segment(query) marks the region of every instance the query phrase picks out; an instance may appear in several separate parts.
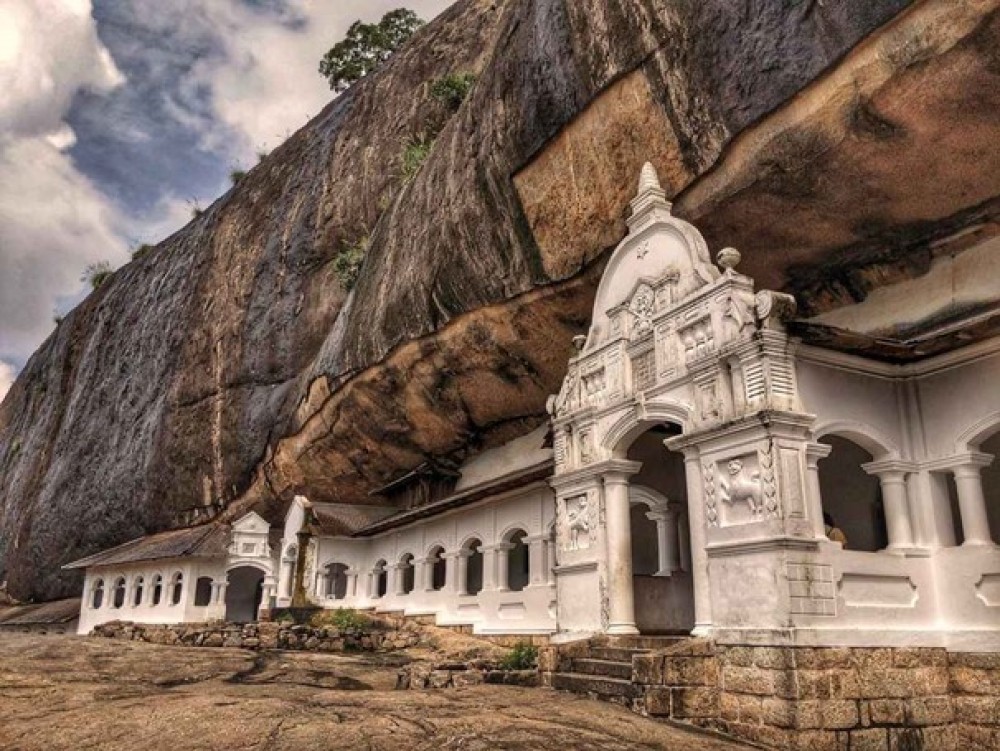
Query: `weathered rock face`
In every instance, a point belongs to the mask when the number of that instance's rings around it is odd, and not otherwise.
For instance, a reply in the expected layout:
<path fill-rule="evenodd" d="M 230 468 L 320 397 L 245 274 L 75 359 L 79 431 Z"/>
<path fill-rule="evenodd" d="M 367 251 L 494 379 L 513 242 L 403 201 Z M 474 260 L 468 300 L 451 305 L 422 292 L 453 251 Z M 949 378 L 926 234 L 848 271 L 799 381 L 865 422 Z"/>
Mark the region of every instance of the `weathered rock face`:
<path fill-rule="evenodd" d="M 122 270 L 64 321 L 31 360 L 0 409 L 0 576 L 16 596 L 57 596 L 73 589 L 56 567 L 66 561 L 173 523 L 183 509 L 220 501 L 231 515 L 253 506 L 276 516 L 286 491 L 300 488 L 318 500 L 350 501 L 430 455 L 461 455 L 536 427 L 563 374 L 571 336 L 585 329 L 602 261 L 624 232 L 625 207 L 641 162 L 652 158 L 680 214 L 697 221 L 716 248 L 731 243 L 745 251 L 744 269 L 766 285 L 799 292 L 806 310 L 818 312 L 861 300 L 871 287 L 926 271 L 928 254 L 944 252 L 941 240 L 971 225 L 990 235 L 999 191 L 997 2 L 851 0 L 835 4 L 696 0 L 463 0 L 421 32 L 378 73 L 346 92 L 188 227 Z M 479 81 L 454 116 L 427 93 L 435 77 L 476 70 Z M 412 180 L 404 180 L 400 160 L 407 140 L 438 131 L 430 156 Z M 368 248 L 356 285 L 348 292 L 342 268 L 350 247 Z M 933 179 L 914 181 L 915 164 Z"/>

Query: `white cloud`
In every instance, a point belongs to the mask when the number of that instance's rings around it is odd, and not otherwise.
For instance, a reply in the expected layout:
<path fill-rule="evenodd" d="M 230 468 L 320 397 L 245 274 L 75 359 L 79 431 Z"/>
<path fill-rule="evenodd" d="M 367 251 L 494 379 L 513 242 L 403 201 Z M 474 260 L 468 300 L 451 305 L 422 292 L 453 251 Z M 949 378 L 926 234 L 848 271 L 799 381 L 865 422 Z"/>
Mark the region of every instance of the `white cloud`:
<path fill-rule="evenodd" d="M 245 136 L 244 154 L 247 159 L 258 148 L 271 149 L 321 111 L 335 96 L 318 73 L 319 62 L 325 52 L 345 35 L 350 25 L 359 18 L 371 23 L 401 4 L 398 0 L 289 0 L 281 18 L 229 0 L 198 0 L 201 11 L 215 29 L 221 30 L 224 55 L 198 66 L 193 73 L 198 82 L 212 88 L 214 108 L 219 122 Z M 404 4 L 426 19 L 431 19 L 451 4 L 452 0 L 413 0 Z"/>
<path fill-rule="evenodd" d="M 152 212 L 130 217 L 77 168 L 68 152 L 78 140 L 66 118 L 78 91 L 103 92 L 128 84 L 98 36 L 90 0 L 0 0 L 0 225 L 0 357 L 18 366 L 52 329 L 53 312 L 83 295 L 80 273 L 87 264 L 106 259 L 117 265 L 127 258 L 127 245 L 159 241 L 189 221 L 191 209 L 187 198 L 163 192 Z M 180 127 L 194 128 L 203 147 L 228 156 L 237 153 L 245 166 L 253 165 L 256 149 L 272 149 L 322 109 L 334 96 L 316 70 L 323 53 L 344 35 L 354 19 L 375 20 L 402 3 L 397 0 L 287 0 L 253 4 L 229 0 L 120 0 L 128 26 L 116 26 L 116 40 L 144 62 L 134 71 L 162 97 L 168 117 Z M 147 141 L 148 135 L 127 117 L 108 120 L 107 130 L 132 142 Z M 404 4 L 429 19 L 448 6 L 452 0 L 412 0 Z M 143 41 L 152 38 L 163 42 L 152 48 Z M 179 61 L 185 72 L 176 80 Z M 205 189 L 192 185 L 191 196 Z"/>
<path fill-rule="evenodd" d="M 13 366 L 0 360 L 0 400 L 1 402 L 13 383 L 16 375 Z"/>
<path fill-rule="evenodd" d="M 125 81 L 97 36 L 89 0 L 0 0 L 0 92 L 0 174 L 4 175 L 0 183 L 0 355 L 16 362 L 25 358 L 51 329 L 53 312 L 58 302 L 79 292 L 81 270 L 89 261 L 121 258 L 125 245 L 116 230 L 121 221 L 111 203 L 78 171 L 65 151 L 75 142 L 75 134 L 64 121 L 74 96 L 79 90 L 106 91 Z"/>

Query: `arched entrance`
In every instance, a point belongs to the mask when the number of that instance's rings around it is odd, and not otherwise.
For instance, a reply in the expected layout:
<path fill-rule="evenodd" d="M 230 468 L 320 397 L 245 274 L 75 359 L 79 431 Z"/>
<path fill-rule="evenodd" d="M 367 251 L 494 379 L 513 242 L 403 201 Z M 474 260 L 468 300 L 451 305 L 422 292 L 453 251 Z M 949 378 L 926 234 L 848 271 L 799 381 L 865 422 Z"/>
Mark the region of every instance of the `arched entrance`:
<path fill-rule="evenodd" d="M 626 454 L 628 460 L 641 463 L 642 469 L 631 478 L 629 491 L 631 530 L 633 595 L 636 627 L 642 634 L 688 634 L 694 627 L 694 591 L 690 562 L 690 543 L 687 525 L 687 493 L 683 456 L 666 448 L 662 441 L 679 434 L 680 428 L 674 425 L 665 424 L 652 427 L 633 441 Z"/>
<path fill-rule="evenodd" d="M 265 571 L 252 566 L 238 566 L 228 571 L 228 583 L 225 600 L 226 610 L 225 618 L 227 622 L 244 623 L 256 621 L 263 598 Z"/>

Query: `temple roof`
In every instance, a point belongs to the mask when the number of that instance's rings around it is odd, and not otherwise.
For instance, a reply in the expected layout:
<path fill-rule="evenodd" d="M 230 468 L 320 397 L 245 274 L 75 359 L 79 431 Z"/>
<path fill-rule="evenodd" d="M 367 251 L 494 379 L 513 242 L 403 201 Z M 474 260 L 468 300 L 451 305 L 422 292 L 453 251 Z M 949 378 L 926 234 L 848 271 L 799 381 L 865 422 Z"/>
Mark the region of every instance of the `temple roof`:
<path fill-rule="evenodd" d="M 519 488 L 535 482 L 546 480 L 551 476 L 554 464 L 550 457 L 542 461 L 527 467 L 521 467 L 507 474 L 468 488 L 437 501 L 410 510 L 398 512 L 372 523 L 357 531 L 353 536 L 364 537 L 387 531 L 446 511 L 473 503 L 488 497 Z"/>
<path fill-rule="evenodd" d="M 312 518 L 311 531 L 315 534 L 326 536 L 351 536 L 370 525 L 398 513 L 398 509 L 392 507 L 330 503 L 311 503 Z"/>
<path fill-rule="evenodd" d="M 30 604 L 18 605 L 7 608 L 0 608 L 0 627 L 58 624 L 70 623 L 79 617 L 81 598 L 71 598 L 61 600 L 37 604 Z"/>
<path fill-rule="evenodd" d="M 226 557 L 229 540 L 229 526 L 217 523 L 212 523 L 199 526 L 169 531 L 140 538 L 65 565 L 63 569 L 76 569 L 173 558 L 188 558 L 192 557 L 207 558 Z"/>

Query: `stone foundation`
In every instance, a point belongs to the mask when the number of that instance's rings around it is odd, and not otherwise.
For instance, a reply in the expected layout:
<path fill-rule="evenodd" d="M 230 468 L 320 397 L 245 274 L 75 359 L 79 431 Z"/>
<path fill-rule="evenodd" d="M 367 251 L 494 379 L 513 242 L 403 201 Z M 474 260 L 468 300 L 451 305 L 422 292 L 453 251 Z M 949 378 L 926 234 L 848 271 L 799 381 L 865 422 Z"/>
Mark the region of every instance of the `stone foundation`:
<path fill-rule="evenodd" d="M 955 653 L 935 648 L 825 648 L 722 646 L 706 640 L 690 639 L 665 650 L 632 656 L 633 709 L 644 714 L 709 729 L 781 751 L 955 751 L 959 749 L 1000 749 L 1000 654 Z M 551 685 L 554 672 L 570 656 L 579 658 L 587 648 L 579 644 L 544 649 L 540 661 L 543 685 Z"/>
<path fill-rule="evenodd" d="M 398 690 L 407 690 L 458 688 L 481 684 L 522 686 L 531 687 L 538 685 L 538 672 L 534 670 L 508 670 L 491 663 L 483 661 L 453 662 L 431 664 L 421 664 L 403 667 L 399 672 L 396 686 Z"/>
<path fill-rule="evenodd" d="M 403 624 L 397 628 L 384 629 L 376 627 L 343 629 L 262 622 L 250 624 L 226 624 L 222 623 L 159 625 L 138 624 L 117 621 L 96 626 L 92 632 L 93 636 L 168 645 L 179 645 L 195 647 L 226 647 L 256 650 L 267 649 L 280 649 L 323 652 L 389 651 L 418 646 L 421 642 L 421 632 L 418 625 Z"/>

